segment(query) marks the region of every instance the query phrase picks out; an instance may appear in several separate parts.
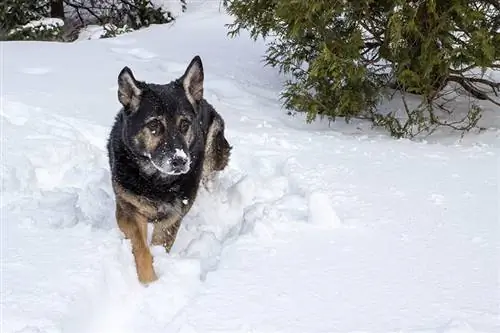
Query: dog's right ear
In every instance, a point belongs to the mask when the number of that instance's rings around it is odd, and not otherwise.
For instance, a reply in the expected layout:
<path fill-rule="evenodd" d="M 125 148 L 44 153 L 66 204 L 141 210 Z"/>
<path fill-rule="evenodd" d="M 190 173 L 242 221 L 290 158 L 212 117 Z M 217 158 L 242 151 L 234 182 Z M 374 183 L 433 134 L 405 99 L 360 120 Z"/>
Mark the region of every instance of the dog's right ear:
<path fill-rule="evenodd" d="M 118 97 L 119 101 L 129 112 L 133 112 L 137 110 L 139 104 L 142 91 L 138 84 L 138 83 L 129 67 L 125 66 L 121 71 L 118 76 Z"/>

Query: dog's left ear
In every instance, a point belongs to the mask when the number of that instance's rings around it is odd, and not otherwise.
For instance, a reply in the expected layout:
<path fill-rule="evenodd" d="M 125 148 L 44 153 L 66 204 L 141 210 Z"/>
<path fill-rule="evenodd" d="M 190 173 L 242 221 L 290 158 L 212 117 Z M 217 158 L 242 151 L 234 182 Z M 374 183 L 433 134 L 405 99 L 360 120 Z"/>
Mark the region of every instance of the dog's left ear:
<path fill-rule="evenodd" d="M 182 81 L 184 89 L 189 100 L 193 105 L 197 105 L 201 101 L 203 97 L 203 87 L 204 75 L 202 62 L 200 56 L 195 56 L 190 63 L 182 77 Z"/>

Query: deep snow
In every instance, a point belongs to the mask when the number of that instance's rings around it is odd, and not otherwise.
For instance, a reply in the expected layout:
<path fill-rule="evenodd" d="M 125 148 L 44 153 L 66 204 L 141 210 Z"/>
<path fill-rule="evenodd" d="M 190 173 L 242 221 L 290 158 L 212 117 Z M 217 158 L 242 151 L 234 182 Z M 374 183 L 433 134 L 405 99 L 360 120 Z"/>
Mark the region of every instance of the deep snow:
<path fill-rule="evenodd" d="M 69 44 L 30 42 L 1 43 L 1 110 L 2 184 L 1 211 L 1 333 L 107 332 L 185 332 L 500 332 L 499 254 L 499 119 L 494 108 L 487 110 L 489 131 L 458 141 L 456 136 L 438 135 L 425 141 L 394 140 L 359 123 L 356 128 L 334 123 L 333 130 L 321 121 L 306 126 L 301 115 L 290 119 L 280 108 L 278 97 L 282 81 L 274 69 L 261 67 L 265 44 L 252 42 L 245 36 L 228 40 L 224 26 L 231 19 L 218 12 L 218 1 L 195 4 L 171 26 L 156 26 L 112 39 L 81 41 Z M 167 82 L 181 74 L 195 53 L 202 57 L 205 69 L 205 96 L 227 120 L 227 135 L 234 148 L 229 168 L 215 180 L 209 193 L 203 188 L 169 255 L 155 247 L 155 264 L 160 280 L 146 288 L 137 282 L 130 246 L 116 227 L 105 144 L 111 123 L 119 107 L 116 94 L 116 78 L 122 66 L 130 66 L 137 78 L 155 82 Z"/>

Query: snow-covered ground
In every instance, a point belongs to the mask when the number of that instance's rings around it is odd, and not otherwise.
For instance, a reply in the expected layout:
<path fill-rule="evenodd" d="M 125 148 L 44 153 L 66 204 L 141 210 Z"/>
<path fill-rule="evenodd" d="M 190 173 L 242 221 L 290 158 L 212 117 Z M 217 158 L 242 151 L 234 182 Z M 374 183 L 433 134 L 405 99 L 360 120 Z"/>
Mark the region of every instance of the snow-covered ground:
<path fill-rule="evenodd" d="M 245 36 L 228 40 L 224 25 L 230 18 L 218 12 L 218 1 L 195 4 L 171 26 L 156 26 L 116 38 L 69 43 L 11 42 L 1 44 L 1 141 L 2 148 L 1 247 L 1 333 L 286 332 L 500 332 L 500 244 L 499 131 L 493 128 L 480 135 L 472 134 L 457 142 L 457 136 L 439 136 L 431 142 L 397 141 L 370 129 L 334 124 L 333 129 L 320 121 L 307 126 L 301 117 L 287 117 L 278 99 L 282 81 L 274 69 L 261 67 L 266 44 L 253 42 Z M 116 78 L 123 65 L 130 66 L 138 79 L 165 83 L 181 74 L 195 53 L 202 57 L 205 69 L 205 96 L 226 119 L 228 139 L 234 147 L 229 167 L 216 181 L 211 192 L 202 189 L 169 255 L 153 248 L 159 281 L 145 288 L 137 280 L 130 246 L 114 224 L 114 205 L 105 145 L 109 129 L 118 108 Z M 498 116 L 490 118 L 489 127 L 498 127 Z"/>

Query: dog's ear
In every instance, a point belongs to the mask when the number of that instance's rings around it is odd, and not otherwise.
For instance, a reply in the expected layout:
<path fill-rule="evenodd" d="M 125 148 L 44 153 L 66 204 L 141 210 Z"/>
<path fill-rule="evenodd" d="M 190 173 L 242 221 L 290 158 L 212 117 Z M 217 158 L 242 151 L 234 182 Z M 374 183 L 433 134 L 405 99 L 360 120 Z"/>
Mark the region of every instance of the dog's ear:
<path fill-rule="evenodd" d="M 195 56 L 187 68 L 182 78 L 183 87 L 190 102 L 194 105 L 198 104 L 202 100 L 203 96 L 203 87 L 204 75 L 202 62 L 200 56 Z"/>
<path fill-rule="evenodd" d="M 121 71 L 118 76 L 118 97 L 119 101 L 128 111 L 133 112 L 137 110 L 142 92 L 141 88 L 138 85 L 138 83 L 129 67 L 125 66 Z"/>

